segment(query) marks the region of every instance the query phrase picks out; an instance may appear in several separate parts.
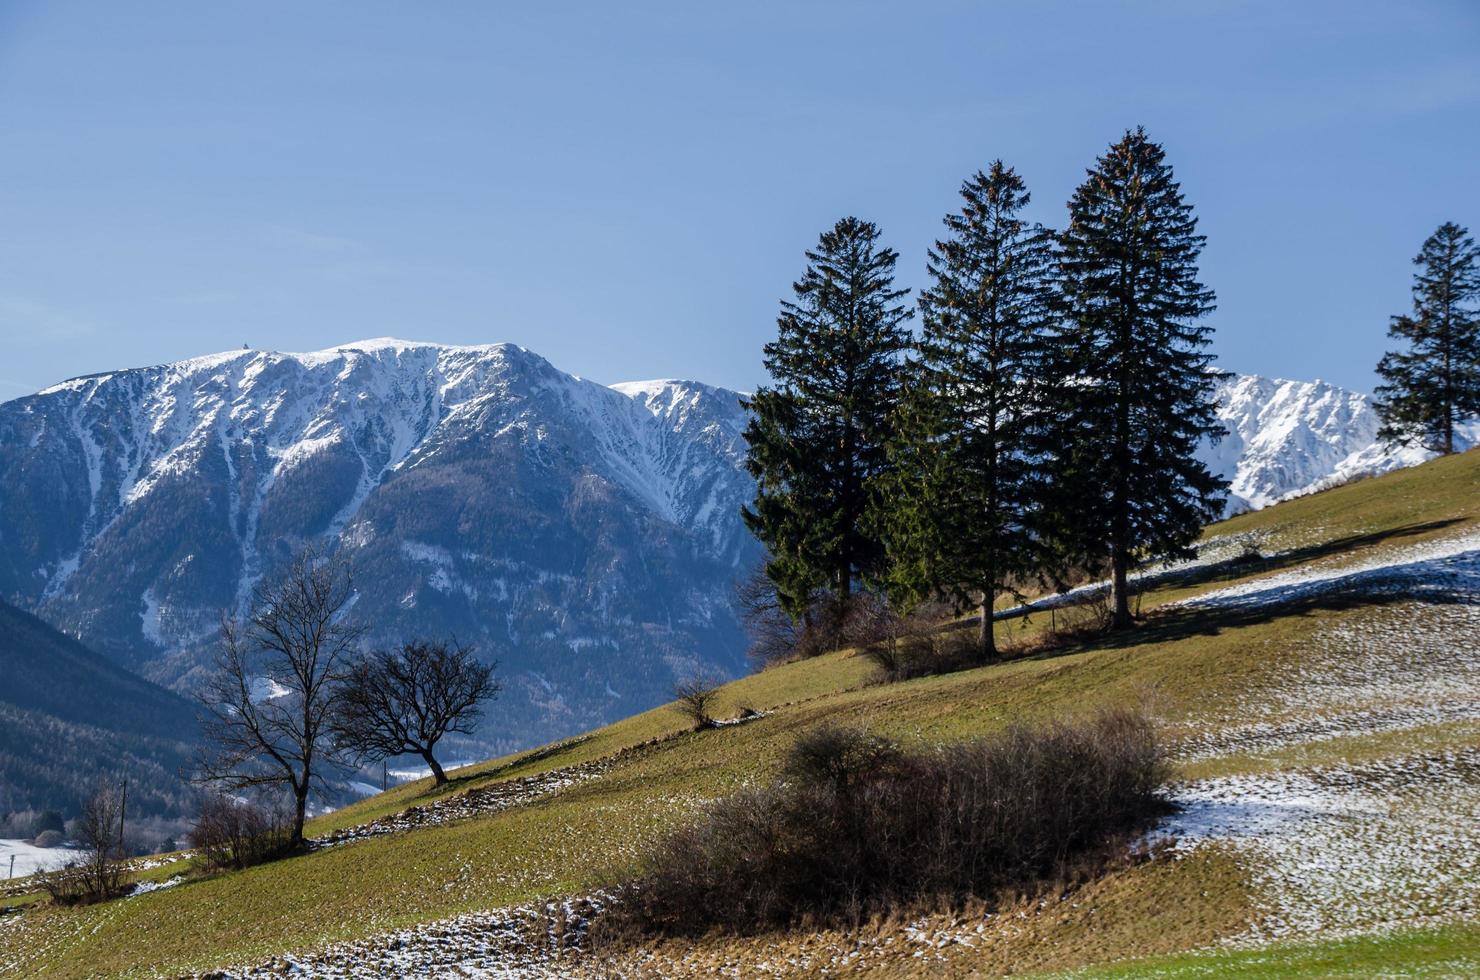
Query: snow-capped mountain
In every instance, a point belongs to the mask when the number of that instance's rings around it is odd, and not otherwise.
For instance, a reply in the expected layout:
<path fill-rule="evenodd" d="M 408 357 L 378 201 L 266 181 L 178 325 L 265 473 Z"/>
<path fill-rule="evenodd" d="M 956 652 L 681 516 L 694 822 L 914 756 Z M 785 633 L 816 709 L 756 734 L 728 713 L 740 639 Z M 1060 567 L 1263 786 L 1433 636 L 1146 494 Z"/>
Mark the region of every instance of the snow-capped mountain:
<path fill-rule="evenodd" d="M 356 572 L 356 613 L 377 642 L 452 634 L 500 662 L 508 692 L 489 715 L 487 735 L 494 746 L 551 739 L 662 701 L 675 678 L 702 665 L 732 674 L 743 669 L 743 641 L 733 602 L 733 583 L 760 555 L 738 515 L 754 488 L 743 467 L 745 418 L 737 393 L 693 382 L 655 381 L 604 386 L 566 374 L 528 350 L 510 345 L 464 347 L 376 339 L 303 355 L 245 350 L 75 379 L 0 405 L 0 595 L 154 680 L 184 688 L 211 654 L 220 614 L 244 609 L 254 584 L 306 543 L 327 543 L 351 556 Z M 1423 459 L 1422 450 L 1390 450 L 1375 443 L 1377 421 L 1367 396 L 1325 384 L 1233 377 L 1219 388 L 1220 414 L 1231 434 L 1206 457 L 1232 483 L 1231 506 L 1261 506 L 1364 470 L 1384 470 Z"/>
<path fill-rule="evenodd" d="M 1257 375 L 1235 375 L 1220 383 L 1217 394 L 1218 416 L 1229 433 L 1218 445 L 1205 448 L 1203 458 L 1212 469 L 1230 481 L 1229 510 L 1255 509 L 1363 474 L 1375 474 L 1421 462 L 1434 455 L 1418 446 L 1395 447 L 1376 440 L 1380 422 L 1370 396 L 1319 381 L 1307 382 L 1265 378 Z M 1480 438 L 1480 426 L 1472 425 L 1463 429 L 1462 446 L 1466 448 Z"/>
<path fill-rule="evenodd" d="M 79 378 L 0 406 L 0 593 L 162 683 L 185 686 L 209 654 L 221 612 L 243 608 L 254 584 L 304 543 L 332 541 L 352 558 L 356 573 L 356 613 L 382 643 L 413 635 L 456 636 L 499 662 L 509 690 L 489 716 L 489 735 L 522 743 L 585 728 L 660 701 L 677 676 L 703 665 L 731 674 L 743 668 L 743 643 L 732 605 L 731 582 L 759 555 L 738 514 L 754 487 L 742 468 L 744 416 L 735 393 L 675 380 L 608 387 L 565 374 L 526 349 L 508 345 L 453 347 L 377 339 L 306 355 L 240 350 L 161 366 Z"/>

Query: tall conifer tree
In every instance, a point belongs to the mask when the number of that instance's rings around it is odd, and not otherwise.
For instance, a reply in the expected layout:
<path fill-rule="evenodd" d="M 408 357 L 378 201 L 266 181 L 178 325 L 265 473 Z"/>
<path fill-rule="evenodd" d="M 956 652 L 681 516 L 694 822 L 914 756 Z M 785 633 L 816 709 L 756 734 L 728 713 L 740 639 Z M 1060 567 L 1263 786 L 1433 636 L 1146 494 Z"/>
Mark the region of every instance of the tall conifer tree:
<path fill-rule="evenodd" d="M 861 578 L 878 574 L 883 552 L 872 515 L 878 506 L 878 479 L 887 464 L 885 447 L 898 396 L 900 361 L 911 341 L 905 322 L 914 312 L 902 302 L 908 291 L 892 285 L 898 253 L 879 244 L 880 231 L 873 223 L 847 216 L 822 235 L 801 279 L 793 284 L 794 300 L 782 302 L 777 339 L 766 346 L 764 363 L 775 384 L 758 389 L 748 402 L 748 469 L 757 481 L 757 498 L 744 512 L 745 522 L 769 550 L 768 572 L 788 613 L 800 616 L 818 591 L 826 591 L 845 601 Z"/>
<path fill-rule="evenodd" d="M 1413 314 L 1393 317 L 1388 336 L 1406 342 L 1408 349 L 1386 353 L 1376 368 L 1384 383 L 1377 388 L 1377 408 L 1383 421 L 1379 437 L 1400 443 L 1421 442 L 1426 448 L 1447 454 L 1455 451 L 1455 425 L 1480 416 L 1480 308 L 1480 251 L 1466 229 L 1448 221 L 1428 237 L 1414 263 L 1420 267 L 1413 280 Z"/>
<path fill-rule="evenodd" d="M 945 217 L 948 236 L 929 252 L 928 270 L 934 284 L 921 295 L 923 334 L 890 456 L 894 463 L 885 522 L 892 596 L 910 605 L 934 594 L 950 597 L 960 609 L 975 601 L 981 607 L 980 652 L 985 659 L 996 658 L 991 609 L 997 596 L 1036 568 L 1038 547 L 1033 529 L 1040 447 L 1036 390 L 1055 317 L 1053 234 L 1020 215 L 1030 199 L 1022 178 L 999 160 L 961 185 L 962 210 Z"/>
<path fill-rule="evenodd" d="M 1187 556 L 1203 525 L 1220 513 L 1225 485 L 1194 456 L 1200 442 L 1224 434 L 1215 416 L 1213 389 L 1219 375 L 1211 370 L 1210 328 L 1198 322 L 1214 309 L 1214 294 L 1197 280 L 1197 261 L 1204 242 L 1161 148 L 1139 128 L 1110 147 L 1069 201 L 1070 223 L 1061 237 L 1062 286 L 1067 311 L 1062 382 L 1055 388 L 1062 400 L 1058 460 L 1060 525 L 1073 539 L 1076 553 L 1110 565 L 1116 628 L 1132 624 L 1126 580 L 1133 561 Z"/>

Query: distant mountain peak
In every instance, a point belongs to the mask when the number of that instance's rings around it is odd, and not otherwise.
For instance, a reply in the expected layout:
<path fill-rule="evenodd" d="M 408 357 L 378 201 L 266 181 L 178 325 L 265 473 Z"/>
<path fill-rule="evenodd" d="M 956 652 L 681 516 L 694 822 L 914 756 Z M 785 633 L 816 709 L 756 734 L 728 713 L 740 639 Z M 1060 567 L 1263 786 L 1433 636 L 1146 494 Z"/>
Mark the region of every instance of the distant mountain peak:
<path fill-rule="evenodd" d="M 1434 455 L 1422 448 L 1385 445 L 1376 439 L 1380 422 L 1370 396 L 1321 381 L 1299 381 L 1255 375 L 1233 375 L 1219 383 L 1217 391 L 1218 417 L 1229 433 L 1218 445 L 1205 447 L 1202 456 L 1212 469 L 1230 481 L 1230 508 L 1261 507 L 1359 475 L 1378 473 L 1421 462 Z M 1465 445 L 1473 444 L 1480 426 L 1465 429 Z"/>
<path fill-rule="evenodd" d="M 604 386 L 567 373 L 515 344 L 455 345 L 375 337 L 304 353 L 240 350 L 79 378 L 0 405 L 0 599 L 11 600 L 155 680 L 187 687 L 210 654 L 221 609 L 243 610 L 253 587 L 302 545 L 327 544 L 351 556 L 361 570 L 356 607 L 381 643 L 409 635 L 455 635 L 502 662 L 510 687 L 481 748 L 505 748 L 586 728 L 661 701 L 675 677 L 704 664 L 737 673 L 745 662 L 732 585 L 760 556 L 739 514 L 755 491 L 745 467 L 743 395 L 699 382 L 669 378 Z M 1234 375 L 1218 385 L 1219 415 L 1231 435 L 1202 456 L 1232 483 L 1232 506 L 1260 506 L 1349 475 L 1419 462 L 1427 453 L 1379 446 L 1369 396 L 1321 383 Z"/>

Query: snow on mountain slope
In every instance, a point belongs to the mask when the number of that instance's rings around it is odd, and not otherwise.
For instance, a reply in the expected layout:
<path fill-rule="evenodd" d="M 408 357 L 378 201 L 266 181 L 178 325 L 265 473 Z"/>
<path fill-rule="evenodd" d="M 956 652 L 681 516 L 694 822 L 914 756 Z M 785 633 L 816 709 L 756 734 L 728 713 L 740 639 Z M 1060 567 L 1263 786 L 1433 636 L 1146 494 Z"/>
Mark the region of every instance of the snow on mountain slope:
<path fill-rule="evenodd" d="M 701 663 L 731 674 L 744 665 L 729 583 L 757 551 L 738 515 L 753 486 L 742 468 L 744 417 L 735 394 L 706 386 L 664 381 L 650 397 L 576 378 L 516 345 L 455 347 L 380 339 L 304 354 L 244 350 L 72 380 L 0 406 L 0 592 L 161 682 L 184 683 L 208 656 L 221 610 L 242 610 L 254 584 L 303 544 L 330 541 L 355 559 L 359 612 L 385 641 L 415 633 L 455 634 L 502 662 L 516 677 L 494 737 L 525 743 L 647 707 L 682 673 Z"/>
<path fill-rule="evenodd" d="M 1321 382 L 1303 382 L 1236 374 L 1218 385 L 1218 417 L 1229 433 L 1218 445 L 1204 448 L 1204 462 L 1230 481 L 1229 509 L 1258 508 L 1333 484 L 1359 474 L 1375 474 L 1421 462 L 1433 455 L 1419 447 L 1392 447 L 1376 441 L 1380 422 L 1368 395 Z M 1468 448 L 1480 434 L 1480 425 L 1465 428 L 1463 446 Z"/>
<path fill-rule="evenodd" d="M 358 570 L 356 610 L 383 643 L 414 634 L 455 635 L 503 662 L 511 689 L 491 722 L 494 744 L 554 738 L 660 701 L 676 676 L 702 664 L 732 673 L 743 668 L 743 643 L 731 594 L 735 577 L 759 555 L 738 514 L 754 490 L 743 464 L 745 416 L 738 393 L 690 381 L 662 380 L 603 386 L 560 371 L 532 352 L 509 344 L 461 347 L 378 338 L 306 354 L 237 350 L 158 366 L 78 378 L 0 405 L 0 594 L 156 680 L 186 686 L 210 655 L 221 610 L 243 610 L 255 584 L 304 544 L 329 544 L 352 557 Z M 1368 397 L 1325 384 L 1233 377 L 1219 386 L 1220 414 L 1231 434 L 1205 458 L 1232 482 L 1231 506 L 1260 506 L 1363 470 L 1378 471 L 1421 460 L 1425 453 L 1376 445 L 1377 422 Z"/>

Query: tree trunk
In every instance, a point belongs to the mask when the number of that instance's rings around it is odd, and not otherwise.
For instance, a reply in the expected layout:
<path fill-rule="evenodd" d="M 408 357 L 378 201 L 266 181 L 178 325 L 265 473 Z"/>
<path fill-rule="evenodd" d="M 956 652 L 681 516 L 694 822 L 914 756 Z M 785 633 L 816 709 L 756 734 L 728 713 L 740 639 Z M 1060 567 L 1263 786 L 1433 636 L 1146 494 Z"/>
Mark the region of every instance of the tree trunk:
<path fill-rule="evenodd" d="M 1123 548 L 1118 546 L 1113 549 L 1112 560 L 1113 571 L 1112 584 L 1112 596 L 1114 604 L 1114 611 L 1112 619 L 1112 627 L 1118 629 L 1133 626 L 1133 618 L 1130 611 L 1128 588 L 1128 552 Z"/>
<path fill-rule="evenodd" d="M 993 598 L 992 590 L 986 589 L 982 592 L 981 611 L 981 621 L 978 640 L 979 646 L 979 657 L 986 662 L 993 662 L 997 660 L 998 655 L 995 643 L 993 611 Z"/>
<path fill-rule="evenodd" d="M 431 770 L 434 780 L 434 786 L 441 786 L 447 783 L 447 778 L 443 769 L 434 757 L 430 750 L 421 753 L 423 758 L 427 763 Z"/>
<path fill-rule="evenodd" d="M 306 779 L 301 788 L 297 785 L 294 786 L 295 801 L 295 809 L 294 822 L 290 842 L 290 847 L 296 849 L 304 843 L 304 828 L 306 817 L 306 807 L 308 792 L 308 784 Z"/>

